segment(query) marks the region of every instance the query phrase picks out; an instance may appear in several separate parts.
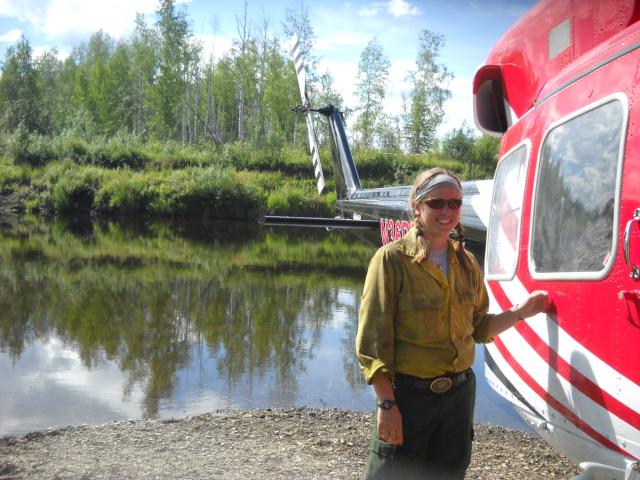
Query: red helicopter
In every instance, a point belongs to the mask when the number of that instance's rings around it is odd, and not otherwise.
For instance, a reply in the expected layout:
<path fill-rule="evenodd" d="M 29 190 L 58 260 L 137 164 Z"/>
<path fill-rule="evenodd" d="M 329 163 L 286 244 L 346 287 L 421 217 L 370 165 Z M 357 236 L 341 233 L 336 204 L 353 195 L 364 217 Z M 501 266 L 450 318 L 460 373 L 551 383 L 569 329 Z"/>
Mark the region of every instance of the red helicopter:
<path fill-rule="evenodd" d="M 494 388 L 514 404 L 518 412 L 545 439 L 583 469 L 582 479 L 640 479 L 640 262 L 640 238 L 636 224 L 640 224 L 640 192 L 637 187 L 640 170 L 640 143 L 636 131 L 640 116 L 637 97 L 640 72 L 640 1 L 541 0 L 500 39 L 474 78 L 474 112 L 477 125 L 483 132 L 502 137 L 498 166 L 495 175 L 485 254 L 485 278 L 495 310 L 512 307 L 533 289 L 549 290 L 553 310 L 518 324 L 486 347 L 487 378 Z"/>
<path fill-rule="evenodd" d="M 548 290 L 552 308 L 506 331 L 485 347 L 486 379 L 542 437 L 582 469 L 580 479 L 640 480 L 640 219 L 640 137 L 637 133 L 640 115 L 640 0 L 541 0 L 503 35 L 475 76 L 473 85 L 475 121 L 482 132 L 502 138 L 494 181 L 465 182 L 462 222 L 471 239 L 485 242 L 484 271 L 493 310 L 503 311 L 520 302 L 533 290 Z M 320 226 L 378 227 L 383 243 L 401 237 L 408 228 L 406 209 L 409 187 L 362 190 L 348 145 L 340 112 L 331 106 L 312 110 L 302 82 L 303 113 L 318 112 L 329 120 L 335 164 L 339 219 L 299 220 Z M 319 191 L 324 184 L 318 155 L 314 154 Z M 318 147 L 309 120 L 312 151 Z M 275 217 L 272 223 L 298 223 L 282 217 Z M 302 69 L 298 55 L 295 62 L 299 75 Z"/>

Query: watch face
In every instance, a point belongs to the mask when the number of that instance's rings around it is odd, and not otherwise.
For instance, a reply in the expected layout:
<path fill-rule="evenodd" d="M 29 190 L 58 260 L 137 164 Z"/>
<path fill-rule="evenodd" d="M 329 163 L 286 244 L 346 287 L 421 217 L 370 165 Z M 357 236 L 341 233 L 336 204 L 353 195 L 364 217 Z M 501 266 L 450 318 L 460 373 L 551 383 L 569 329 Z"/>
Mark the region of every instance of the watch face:
<path fill-rule="evenodd" d="M 390 400 L 385 400 L 381 402 L 377 405 L 381 408 L 387 410 L 391 409 L 395 404 L 395 402 Z"/>

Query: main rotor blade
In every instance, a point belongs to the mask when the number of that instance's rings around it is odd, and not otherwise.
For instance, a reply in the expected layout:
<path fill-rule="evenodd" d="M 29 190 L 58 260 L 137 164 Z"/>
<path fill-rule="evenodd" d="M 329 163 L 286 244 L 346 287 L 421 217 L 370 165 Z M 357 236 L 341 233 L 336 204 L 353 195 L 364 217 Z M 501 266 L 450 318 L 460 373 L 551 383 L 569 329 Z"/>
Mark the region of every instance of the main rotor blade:
<path fill-rule="evenodd" d="M 293 58 L 301 99 L 303 104 L 308 106 L 309 102 L 306 91 L 306 78 L 304 61 L 300 47 L 299 37 L 296 34 L 292 39 L 292 44 L 291 51 Z"/>
<path fill-rule="evenodd" d="M 311 115 L 311 112 L 306 112 L 306 119 L 310 149 L 312 157 L 312 162 L 314 167 L 314 171 L 317 182 L 318 193 L 320 193 L 324 190 L 325 184 L 320 158 L 317 139 Z"/>
<path fill-rule="evenodd" d="M 324 190 L 325 184 L 322 167 L 320 159 L 318 143 L 311 113 L 308 109 L 305 114 L 308 132 L 308 138 L 314 171 L 317 182 L 318 194 Z M 309 100 L 306 89 L 306 79 L 304 62 L 300 48 L 299 38 L 295 35 L 292 40 L 292 46 L 291 50 L 294 61 L 295 68 L 302 101 L 305 107 L 309 108 Z"/>

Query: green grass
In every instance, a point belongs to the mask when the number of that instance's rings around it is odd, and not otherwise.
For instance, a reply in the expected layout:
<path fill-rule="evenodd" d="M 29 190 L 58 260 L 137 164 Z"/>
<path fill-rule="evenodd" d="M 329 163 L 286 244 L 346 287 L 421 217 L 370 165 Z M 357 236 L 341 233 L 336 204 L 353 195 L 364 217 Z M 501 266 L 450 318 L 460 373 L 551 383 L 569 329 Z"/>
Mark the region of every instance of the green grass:
<path fill-rule="evenodd" d="M 50 138 L 19 130 L 13 135 L 3 138 L 0 153 L 0 194 L 14 211 L 47 214 L 82 212 L 100 215 L 140 215 L 212 218 L 256 219 L 264 214 L 330 216 L 334 210 L 336 197 L 333 186 L 333 171 L 330 150 L 322 149 L 321 155 L 327 183 L 327 193 L 318 196 L 309 153 L 305 147 L 277 146 L 255 147 L 245 143 L 232 143 L 220 147 L 183 145 L 173 142 L 145 142 L 131 134 L 119 134 L 109 139 L 99 138 L 90 143 L 80 138 L 69 136 Z M 419 155 L 364 150 L 353 152 L 364 187 L 374 187 L 412 183 L 417 173 L 432 166 L 443 166 L 465 176 L 465 165 L 445 157 L 440 151 Z"/>

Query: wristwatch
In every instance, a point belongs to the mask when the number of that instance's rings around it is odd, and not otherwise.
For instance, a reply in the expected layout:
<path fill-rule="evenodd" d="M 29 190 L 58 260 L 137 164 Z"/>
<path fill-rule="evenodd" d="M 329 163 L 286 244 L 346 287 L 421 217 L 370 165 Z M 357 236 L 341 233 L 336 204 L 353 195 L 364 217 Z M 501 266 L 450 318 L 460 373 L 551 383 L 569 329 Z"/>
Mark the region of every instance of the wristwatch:
<path fill-rule="evenodd" d="M 396 404 L 395 400 L 389 400 L 388 399 L 377 402 L 377 407 L 382 409 L 385 410 L 389 410 Z"/>

